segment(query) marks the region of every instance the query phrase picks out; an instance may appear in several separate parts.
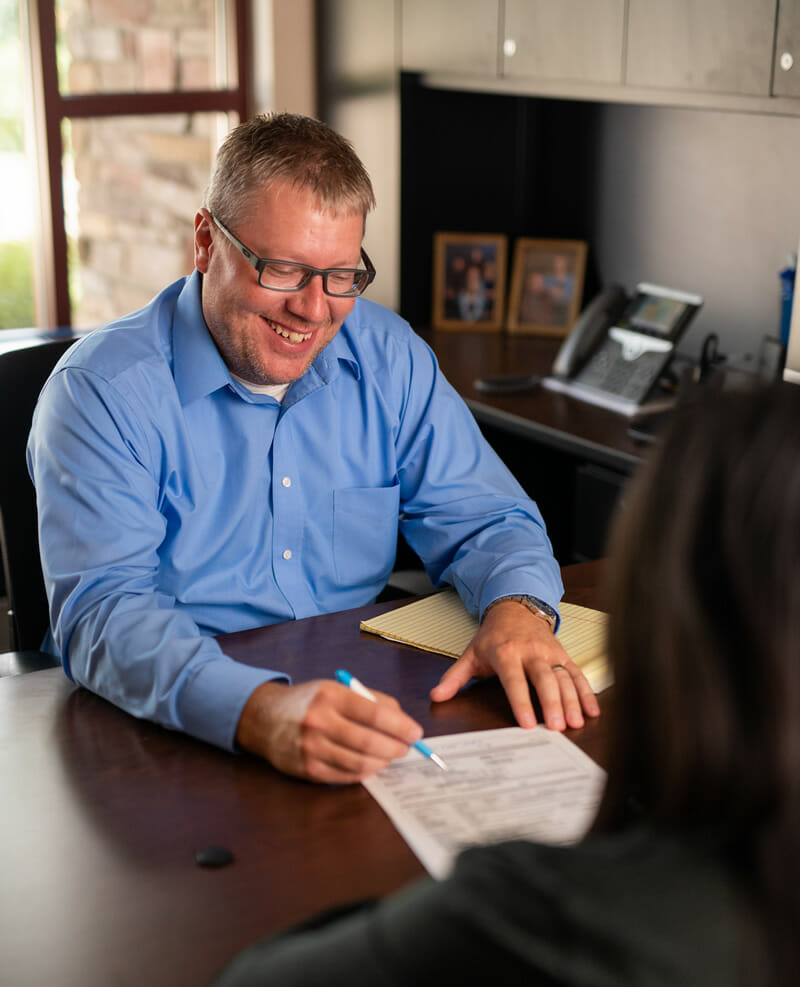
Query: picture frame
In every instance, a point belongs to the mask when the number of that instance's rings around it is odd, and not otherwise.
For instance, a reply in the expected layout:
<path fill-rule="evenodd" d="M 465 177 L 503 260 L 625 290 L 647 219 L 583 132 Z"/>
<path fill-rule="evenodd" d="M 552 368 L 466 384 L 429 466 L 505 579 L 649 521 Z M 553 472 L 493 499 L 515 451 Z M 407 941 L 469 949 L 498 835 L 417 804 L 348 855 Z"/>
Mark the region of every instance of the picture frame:
<path fill-rule="evenodd" d="M 508 316 L 508 331 L 514 333 L 526 333 L 546 336 L 563 337 L 569 334 L 578 316 L 582 297 L 586 263 L 587 246 L 584 241 L 574 240 L 520 238 L 515 242 Z"/>
<path fill-rule="evenodd" d="M 436 232 L 434 236 L 434 259 L 432 313 L 432 328 L 446 330 L 500 331 L 504 327 L 508 238 L 503 234 Z"/>

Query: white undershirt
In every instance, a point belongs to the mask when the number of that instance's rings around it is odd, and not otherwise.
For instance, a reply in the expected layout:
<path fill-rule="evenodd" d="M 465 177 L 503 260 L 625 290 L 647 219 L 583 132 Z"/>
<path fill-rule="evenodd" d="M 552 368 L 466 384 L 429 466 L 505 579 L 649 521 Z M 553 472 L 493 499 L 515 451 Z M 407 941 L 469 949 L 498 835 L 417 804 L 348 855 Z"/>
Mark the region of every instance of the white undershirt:
<path fill-rule="evenodd" d="M 252 393 L 261 394 L 271 396 L 281 403 L 291 383 L 273 384 L 258 384 L 243 379 L 237 375 L 232 373 L 233 378 Z"/>

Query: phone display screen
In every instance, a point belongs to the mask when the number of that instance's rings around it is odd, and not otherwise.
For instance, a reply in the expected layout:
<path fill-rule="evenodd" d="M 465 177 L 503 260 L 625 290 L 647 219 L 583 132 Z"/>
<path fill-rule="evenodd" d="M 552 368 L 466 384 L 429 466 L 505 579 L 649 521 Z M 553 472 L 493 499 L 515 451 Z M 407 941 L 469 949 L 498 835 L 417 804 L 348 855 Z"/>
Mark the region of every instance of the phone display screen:
<path fill-rule="evenodd" d="M 671 336 L 687 306 L 684 302 L 675 299 L 650 295 L 636 297 L 634 307 L 628 319 L 629 328 L 652 332 L 665 337 Z"/>
<path fill-rule="evenodd" d="M 636 293 L 628 305 L 618 326 L 636 332 L 672 341 L 676 340 L 702 302 L 701 298 L 677 291 L 648 284 L 640 284 Z"/>

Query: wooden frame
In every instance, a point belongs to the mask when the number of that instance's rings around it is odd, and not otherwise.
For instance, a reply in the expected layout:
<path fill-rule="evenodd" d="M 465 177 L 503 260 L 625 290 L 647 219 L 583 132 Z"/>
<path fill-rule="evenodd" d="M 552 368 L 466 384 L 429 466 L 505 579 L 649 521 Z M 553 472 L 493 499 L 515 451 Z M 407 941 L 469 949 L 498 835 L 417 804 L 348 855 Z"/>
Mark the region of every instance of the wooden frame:
<path fill-rule="evenodd" d="M 510 332 L 527 333 L 556 337 L 568 335 L 577 317 L 582 297 L 587 247 L 584 241 L 521 238 L 516 241 L 509 303 L 508 326 Z"/>
<path fill-rule="evenodd" d="M 499 331 L 503 328 L 507 263 L 507 236 L 500 234 L 487 234 L 436 232 L 434 236 L 434 266 L 432 322 L 433 329 Z"/>
<path fill-rule="evenodd" d="M 235 52 L 237 82 L 230 81 L 214 89 L 144 92 L 62 94 L 58 75 L 56 13 L 52 0 L 37 0 L 29 5 L 32 72 L 34 76 L 34 130 L 38 146 L 37 155 L 41 155 L 40 198 L 46 209 L 43 231 L 46 267 L 50 268 L 41 314 L 37 313 L 37 324 L 43 327 L 71 327 L 72 319 L 68 282 L 68 249 L 64 218 L 62 125 L 65 119 L 221 112 L 236 116 L 235 122 L 242 122 L 250 116 L 254 106 L 251 43 L 253 14 L 249 0 L 235 0 L 223 8 L 230 40 L 229 56 Z"/>

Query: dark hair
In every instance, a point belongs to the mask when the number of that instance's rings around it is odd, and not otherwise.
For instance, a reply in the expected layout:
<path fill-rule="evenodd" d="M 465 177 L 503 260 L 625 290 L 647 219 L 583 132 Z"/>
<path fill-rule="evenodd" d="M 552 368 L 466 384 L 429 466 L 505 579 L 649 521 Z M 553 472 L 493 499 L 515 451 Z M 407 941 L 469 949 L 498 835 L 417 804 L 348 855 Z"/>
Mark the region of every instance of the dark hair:
<path fill-rule="evenodd" d="M 274 183 L 285 182 L 298 188 L 308 188 L 318 197 L 323 207 L 365 214 L 376 205 L 373 188 L 368 174 L 350 142 L 320 121 L 296 114 L 276 113 L 253 117 L 234 128 L 227 136 L 219 149 L 204 201 L 206 208 L 229 224 L 235 225 L 247 210 L 252 198 Z"/>
<path fill-rule="evenodd" d="M 777 973 L 774 983 L 795 982 L 800 959 L 793 923 L 800 900 L 800 866 L 797 852 L 800 835 L 800 387 L 782 384 L 747 392 L 715 394 L 678 415 L 657 450 L 632 483 L 625 508 L 617 518 L 611 541 L 609 654 L 615 671 L 615 716 L 609 753 L 609 783 L 595 828 L 612 830 L 627 825 L 632 796 L 640 816 L 655 827 L 697 834 L 728 855 L 750 893 L 759 938 Z"/>

